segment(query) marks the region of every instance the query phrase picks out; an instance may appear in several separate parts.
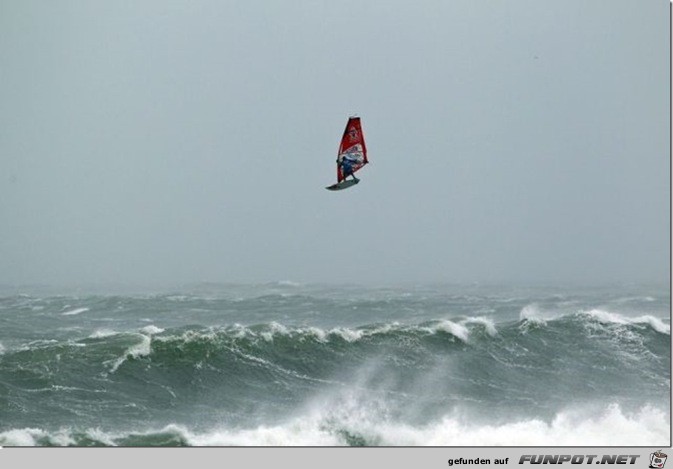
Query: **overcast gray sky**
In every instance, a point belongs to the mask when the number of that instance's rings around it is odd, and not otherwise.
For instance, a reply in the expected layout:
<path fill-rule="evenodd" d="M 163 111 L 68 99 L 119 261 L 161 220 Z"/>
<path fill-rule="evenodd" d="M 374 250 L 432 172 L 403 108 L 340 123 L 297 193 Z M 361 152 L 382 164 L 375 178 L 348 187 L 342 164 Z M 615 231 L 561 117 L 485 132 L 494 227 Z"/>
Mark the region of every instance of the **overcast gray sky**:
<path fill-rule="evenodd" d="M 665 0 L 454 0 L 130 1 L 0 0 L 0 284 L 159 283 L 218 281 L 376 282 L 668 282 L 669 269 L 669 2 Z M 361 116 L 371 163 L 360 172 L 361 184 L 340 193 L 323 189 L 336 180 L 335 153 L 347 119 L 352 113 Z"/>

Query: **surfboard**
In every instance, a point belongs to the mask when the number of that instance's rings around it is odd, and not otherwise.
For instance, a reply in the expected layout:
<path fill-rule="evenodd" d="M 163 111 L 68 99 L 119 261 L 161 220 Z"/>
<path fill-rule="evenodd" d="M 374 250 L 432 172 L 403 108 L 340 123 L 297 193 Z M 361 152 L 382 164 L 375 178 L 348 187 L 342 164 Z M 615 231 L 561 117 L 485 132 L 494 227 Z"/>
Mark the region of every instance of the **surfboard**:
<path fill-rule="evenodd" d="M 347 160 L 354 174 L 368 164 L 367 150 L 362 129 L 360 117 L 349 117 L 339 146 L 337 160 L 337 183 L 336 183 L 325 188 L 329 190 L 342 190 L 357 184 L 360 180 L 347 180 L 342 168 L 342 161 Z"/>
<path fill-rule="evenodd" d="M 359 183 L 359 178 L 358 180 L 348 179 L 349 180 L 344 180 L 340 182 L 326 187 L 327 190 L 335 191 L 340 190 L 346 189 L 355 185 Z"/>

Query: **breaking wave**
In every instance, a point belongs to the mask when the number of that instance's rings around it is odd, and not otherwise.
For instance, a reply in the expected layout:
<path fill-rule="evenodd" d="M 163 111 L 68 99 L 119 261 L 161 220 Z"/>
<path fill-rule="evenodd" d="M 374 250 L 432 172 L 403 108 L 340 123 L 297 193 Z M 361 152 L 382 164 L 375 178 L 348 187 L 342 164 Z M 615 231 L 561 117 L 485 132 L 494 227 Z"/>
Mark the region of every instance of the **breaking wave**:
<path fill-rule="evenodd" d="M 633 412 L 626 412 L 616 403 L 593 411 L 563 410 L 549 420 L 537 419 L 521 419 L 487 425 L 466 421 L 458 416 L 448 415 L 433 423 L 416 426 L 382 419 L 376 413 L 361 409 L 346 408 L 341 410 L 324 408 L 276 425 L 263 425 L 253 428 L 217 428 L 202 432 L 191 430 L 186 425 L 170 424 L 156 430 L 117 432 L 106 432 L 96 428 L 77 430 L 66 428 L 50 431 L 37 428 L 16 429 L 0 433 L 0 445 L 7 446 L 383 446 L 544 446 L 552 442 L 559 446 L 584 446 L 587 442 L 599 446 L 664 446 L 668 445 L 669 423 L 666 413 L 651 406 L 644 406 Z M 355 410 L 354 416 L 346 415 Z"/>

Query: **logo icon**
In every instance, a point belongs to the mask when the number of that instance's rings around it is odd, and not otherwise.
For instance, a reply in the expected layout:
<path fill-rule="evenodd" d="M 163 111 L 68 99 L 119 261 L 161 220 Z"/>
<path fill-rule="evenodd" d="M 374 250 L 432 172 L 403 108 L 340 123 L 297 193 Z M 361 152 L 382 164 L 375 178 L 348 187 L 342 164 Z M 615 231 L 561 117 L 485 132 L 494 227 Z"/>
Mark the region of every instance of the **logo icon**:
<path fill-rule="evenodd" d="M 660 450 L 650 454 L 650 463 L 649 467 L 652 468 L 656 468 L 660 469 L 663 468 L 667 458 L 667 455 L 663 453 Z"/>

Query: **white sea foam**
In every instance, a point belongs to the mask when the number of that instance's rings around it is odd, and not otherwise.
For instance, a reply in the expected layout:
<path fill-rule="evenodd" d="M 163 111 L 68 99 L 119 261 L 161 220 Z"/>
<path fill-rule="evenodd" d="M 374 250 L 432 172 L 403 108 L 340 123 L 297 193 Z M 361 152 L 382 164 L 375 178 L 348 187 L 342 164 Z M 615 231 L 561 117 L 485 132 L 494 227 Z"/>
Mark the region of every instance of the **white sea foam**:
<path fill-rule="evenodd" d="M 145 334 L 149 335 L 158 334 L 164 332 L 164 329 L 158 327 L 153 325 L 150 325 L 143 327 L 140 331 Z"/>
<path fill-rule="evenodd" d="M 297 419 L 287 424 L 275 426 L 261 426 L 254 429 L 233 431 L 227 430 L 217 431 L 205 434 L 195 434 L 184 429 L 176 429 L 189 444 L 196 446 L 338 446 L 343 444 L 338 435 L 334 435 L 314 421 Z"/>
<path fill-rule="evenodd" d="M 400 325 L 396 323 L 383 326 L 368 330 L 343 327 L 328 329 L 323 329 L 315 326 L 295 328 L 290 328 L 275 322 L 268 325 L 266 330 L 257 332 L 243 325 L 236 324 L 227 330 L 234 338 L 241 339 L 247 337 L 259 337 L 268 342 L 273 342 L 274 338 L 281 336 L 287 336 L 300 335 L 311 336 L 320 342 L 328 342 L 331 336 L 337 336 L 349 342 L 354 342 L 361 339 L 366 336 L 384 333 Z"/>
<path fill-rule="evenodd" d="M 669 431 L 668 420 L 663 412 L 646 405 L 634 414 L 624 412 L 618 405 L 611 405 L 594 414 L 570 410 L 558 413 L 551 421 L 532 418 L 491 425 L 478 425 L 454 416 L 447 416 L 437 422 L 423 426 L 413 426 L 380 418 L 366 412 L 332 414 L 311 413 L 277 425 L 261 425 L 255 428 L 236 430 L 225 428 L 205 433 L 197 433 L 179 425 L 169 425 L 153 433 L 176 433 L 189 444 L 196 446 L 338 446 L 348 444 L 347 434 L 370 445 L 393 446 L 642 446 L 667 446 Z M 30 429 L 0 433 L 0 442 L 7 444 L 35 444 L 35 436 L 45 436 L 43 431 Z M 50 438 L 52 442 L 64 444 L 72 440 L 67 435 L 63 435 L 57 440 Z M 100 434 L 95 437 L 100 441 L 112 441 L 108 435 Z"/>
<path fill-rule="evenodd" d="M 111 446 L 115 446 L 115 436 L 107 433 L 98 428 L 90 429 L 86 430 L 86 435 L 93 440 L 98 441 L 106 445 Z"/>
<path fill-rule="evenodd" d="M 323 342 L 323 343 L 328 341 L 328 333 L 325 331 L 319 328 L 315 327 L 310 327 L 304 330 L 303 331 L 303 332 L 316 338 L 319 342 Z"/>
<path fill-rule="evenodd" d="M 456 337 L 466 343 L 468 340 L 469 331 L 464 325 L 458 324 L 448 320 L 443 320 L 437 324 L 433 330 L 446 332 Z"/>
<path fill-rule="evenodd" d="M 116 331 L 109 329 L 99 329 L 90 334 L 88 338 L 91 338 L 95 339 L 109 337 L 118 334 Z"/>
<path fill-rule="evenodd" d="M 127 356 L 133 358 L 137 358 L 142 356 L 146 356 L 150 354 L 151 346 L 150 348 L 151 342 L 151 338 L 145 335 L 141 335 L 142 339 L 139 343 L 129 348 L 126 353 Z"/>
<path fill-rule="evenodd" d="M 593 309 L 582 313 L 591 317 L 597 321 L 604 324 L 616 324 L 620 325 L 639 324 L 648 324 L 650 327 L 658 332 L 670 335 L 670 325 L 665 323 L 660 319 L 650 315 L 645 315 L 633 318 L 623 316 L 619 314 L 599 309 Z"/>
<path fill-rule="evenodd" d="M 488 446 L 574 446 L 587 445 L 606 446 L 613 445 L 622 446 L 661 445 L 667 442 L 669 433 L 668 420 L 664 413 L 651 407 L 645 407 L 633 415 L 626 414 L 616 405 L 611 405 L 596 415 L 588 415 L 584 412 L 568 410 L 558 413 L 552 421 L 548 422 L 541 419 L 525 419 L 497 425 L 473 425 L 455 417 L 445 417 L 440 423 L 421 428 L 410 427 L 405 425 L 384 425 L 382 429 L 377 430 L 381 443 L 386 445 L 473 446 L 483 445 Z"/>
<path fill-rule="evenodd" d="M 401 327 L 397 321 L 392 323 L 386 324 L 369 329 L 354 329 L 346 327 L 340 327 L 329 329 L 323 329 L 316 327 L 312 327 L 292 329 L 277 323 L 271 323 L 269 328 L 270 330 L 259 333 L 261 337 L 268 341 L 272 341 L 274 336 L 279 335 L 285 335 L 287 336 L 296 334 L 303 335 L 310 335 L 322 342 L 328 341 L 330 336 L 337 336 L 348 342 L 355 342 L 365 337 L 369 337 L 381 334 L 385 334 L 391 331 L 400 329 Z"/>
<path fill-rule="evenodd" d="M 68 316 L 71 315 L 77 315 L 90 310 L 90 309 L 86 307 L 81 307 L 83 308 L 75 308 L 77 309 L 67 311 L 62 313 L 62 315 Z"/>
<path fill-rule="evenodd" d="M 183 332 L 179 335 L 166 335 L 154 336 L 166 331 L 164 329 L 152 325 L 141 328 L 140 333 L 146 336 L 150 336 L 152 340 L 155 340 L 162 343 L 176 341 L 185 343 L 189 343 L 197 341 L 215 341 L 222 330 L 221 328 L 212 327 L 202 330 L 188 330 Z M 247 336 L 254 336 L 255 334 L 246 327 L 239 324 L 235 324 L 226 330 L 236 338 L 243 338 Z"/>
<path fill-rule="evenodd" d="M 497 334 L 497 330 L 493 321 L 487 318 L 481 317 L 471 317 L 473 318 L 468 318 L 460 322 L 460 324 L 479 324 L 484 326 L 488 334 L 494 338 Z"/>
<path fill-rule="evenodd" d="M 667 446 L 670 433 L 669 420 L 665 412 L 647 404 L 634 412 L 627 412 L 615 403 L 599 409 L 568 409 L 560 412 L 552 419 L 524 418 L 496 424 L 478 424 L 459 416 L 459 411 L 431 423 L 414 426 L 387 418 L 385 410 L 373 405 L 368 407 L 360 402 L 354 407 L 347 401 L 340 407 L 316 407 L 283 423 L 240 429 L 221 428 L 207 432 L 196 432 L 183 425 L 170 424 L 160 429 L 143 432 L 107 433 L 97 429 L 89 429 L 84 432 L 88 437 L 111 446 L 118 444 L 120 439 L 133 435 L 175 434 L 192 446 L 340 446 L 348 444 L 350 439 L 359 440 L 368 445 L 393 446 L 634 446 Z M 0 434 L 0 446 L 32 446 L 47 443 L 54 445 L 69 445 L 77 444 L 70 430 L 63 429 L 53 432 L 35 428 L 11 429 Z"/>
<path fill-rule="evenodd" d="M 363 339 L 396 331 L 411 332 L 424 332 L 428 334 L 435 334 L 440 331 L 449 333 L 463 341 L 468 341 L 469 331 L 465 324 L 482 324 L 489 335 L 495 336 L 497 331 L 493 322 L 485 318 L 470 318 L 457 323 L 449 320 L 440 321 L 431 326 L 425 327 L 413 325 L 404 326 L 397 322 L 388 323 L 369 328 L 358 328 L 340 327 L 329 329 L 323 329 L 315 326 L 294 328 L 285 326 L 276 322 L 272 322 L 261 331 L 256 331 L 245 326 L 238 324 L 228 328 L 227 332 L 235 338 L 256 337 L 271 342 L 279 336 L 311 336 L 320 342 L 328 342 L 331 337 L 338 337 L 348 342 L 355 342 Z M 191 331 L 185 334 L 195 334 L 201 337 L 205 337 L 204 333 Z M 186 339 L 184 333 L 182 339 Z"/>
<path fill-rule="evenodd" d="M 281 324 L 276 322 L 272 322 L 269 327 L 270 330 L 261 332 L 260 335 L 263 338 L 268 342 L 273 342 L 275 334 L 282 335 L 289 335 L 289 329 Z"/>
<path fill-rule="evenodd" d="M 399 330 L 401 327 L 401 323 L 394 321 L 390 323 L 386 323 L 375 328 L 370 331 L 364 330 L 365 334 L 368 335 L 382 334 L 386 334 L 394 330 Z"/>
<path fill-rule="evenodd" d="M 44 430 L 36 428 L 26 428 L 22 429 L 15 429 L 0 433 L 0 446 L 35 446 L 46 440 L 52 445 L 61 446 L 66 446 L 75 444 L 74 440 L 70 435 L 68 430 L 60 430 L 56 432 L 50 433 Z"/>
<path fill-rule="evenodd" d="M 136 358 L 150 355 L 151 349 L 151 337 L 143 334 L 138 334 L 141 338 L 140 342 L 130 347 L 124 352 L 123 356 L 114 361 L 111 367 L 110 372 L 114 373 L 128 358 Z"/>
<path fill-rule="evenodd" d="M 310 337 L 319 342 L 326 343 L 333 339 L 339 338 L 351 343 L 379 335 L 384 335 L 391 332 L 435 334 L 439 332 L 449 333 L 463 342 L 469 342 L 472 325 L 483 326 L 487 334 L 494 338 L 499 333 L 492 318 L 481 317 L 470 317 L 459 320 L 443 320 L 424 325 L 403 325 L 398 322 L 394 322 L 358 328 L 347 327 L 323 328 L 312 326 L 301 327 L 289 326 L 274 322 L 261 326 L 247 326 L 237 323 L 225 328 L 212 327 L 202 330 L 188 330 L 177 336 L 160 336 L 152 338 L 162 341 L 177 340 L 188 342 L 199 340 L 215 340 L 222 333 L 234 339 L 261 339 L 270 343 L 282 336 L 304 340 Z M 617 314 L 599 310 L 592 310 L 584 313 L 601 322 L 623 324 L 645 324 L 662 333 L 670 334 L 670 326 L 654 316 L 644 316 L 628 319 Z M 523 322 L 521 329 L 524 333 L 537 325 L 544 325 L 555 316 L 550 312 L 541 312 L 536 304 L 530 304 L 521 309 L 520 318 Z M 165 330 L 154 325 L 149 325 L 140 329 L 141 333 L 153 337 Z M 99 337 L 104 335 L 104 330 L 96 333 Z"/>
<path fill-rule="evenodd" d="M 44 430 L 33 428 L 26 428 L 22 429 L 14 429 L 0 433 L 0 446 L 35 446 L 38 438 L 42 437 L 47 434 Z"/>
<path fill-rule="evenodd" d="M 670 335 L 670 324 L 665 324 L 661 319 L 654 317 L 650 315 L 641 316 L 633 319 L 633 323 L 646 323 L 650 325 L 656 331 L 661 333 Z"/>
<path fill-rule="evenodd" d="M 245 337 L 250 334 L 250 333 L 249 329 L 242 325 L 237 323 L 233 325 L 230 329 L 233 333 L 234 338 L 241 339 Z"/>
<path fill-rule="evenodd" d="M 217 331 L 213 328 L 209 328 L 204 331 L 196 331 L 190 330 L 186 331 L 179 336 L 179 340 L 183 342 L 188 343 L 195 341 L 208 340 L 212 340 L 216 339 L 217 335 Z M 177 338 L 174 336 L 169 336 L 167 337 L 157 337 L 156 340 L 165 341 L 174 340 Z"/>
<path fill-rule="evenodd" d="M 348 413 L 333 415 L 312 414 L 277 426 L 261 426 L 255 429 L 234 432 L 224 431 L 201 435 L 184 434 L 186 440 L 195 445 L 307 445 L 324 445 L 329 446 L 346 444 L 343 435 L 344 431 L 369 443 L 387 446 L 548 446 L 578 446 L 583 445 L 612 446 L 667 445 L 669 431 L 668 420 L 663 412 L 647 406 L 634 414 L 625 413 L 616 405 L 612 405 L 593 415 L 573 410 L 559 412 L 551 422 L 540 419 L 523 419 L 506 423 L 490 425 L 473 424 L 459 417 L 447 416 L 437 423 L 421 426 L 413 426 L 378 418 L 366 412 Z"/>
<path fill-rule="evenodd" d="M 594 309 L 584 312 L 584 314 L 588 315 L 599 322 L 607 324 L 611 323 L 624 325 L 629 323 L 629 321 L 621 315 L 598 309 Z"/>
<path fill-rule="evenodd" d="M 363 330 L 359 330 L 347 328 L 335 328 L 330 331 L 330 333 L 340 337 L 344 340 L 348 342 L 355 342 L 361 339 L 365 334 Z"/>

